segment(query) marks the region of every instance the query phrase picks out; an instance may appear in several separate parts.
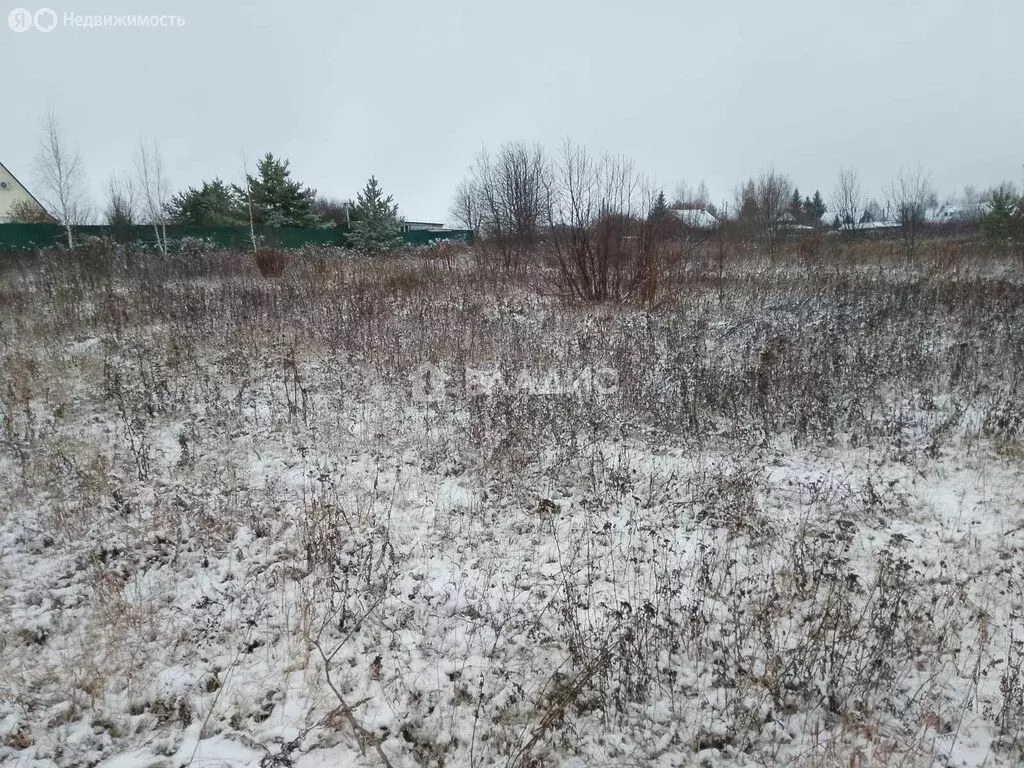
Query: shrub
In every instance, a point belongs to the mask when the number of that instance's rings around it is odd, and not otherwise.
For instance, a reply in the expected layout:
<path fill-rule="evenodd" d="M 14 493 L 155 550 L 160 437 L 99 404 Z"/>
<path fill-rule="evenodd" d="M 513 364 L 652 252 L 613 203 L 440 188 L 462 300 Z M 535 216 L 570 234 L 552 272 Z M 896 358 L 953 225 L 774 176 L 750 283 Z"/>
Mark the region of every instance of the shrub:
<path fill-rule="evenodd" d="M 263 277 L 279 278 L 283 276 L 285 268 L 285 255 L 283 251 L 276 249 L 263 247 L 258 249 L 253 256 L 257 267 Z"/>

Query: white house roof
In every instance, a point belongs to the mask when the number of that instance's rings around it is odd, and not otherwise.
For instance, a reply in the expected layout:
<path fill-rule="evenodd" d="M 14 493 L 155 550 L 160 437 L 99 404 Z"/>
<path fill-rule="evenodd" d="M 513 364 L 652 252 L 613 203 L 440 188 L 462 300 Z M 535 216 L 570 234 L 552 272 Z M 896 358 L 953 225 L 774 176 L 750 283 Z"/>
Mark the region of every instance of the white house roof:
<path fill-rule="evenodd" d="M 719 225 L 719 221 L 715 216 L 705 209 L 670 209 L 670 213 L 688 226 L 698 229 L 716 229 Z"/>
<path fill-rule="evenodd" d="M 862 230 L 885 229 L 900 227 L 897 222 L 889 221 L 873 221 L 871 222 L 861 222 L 856 225 L 856 229 Z"/>
<path fill-rule="evenodd" d="M 925 216 L 926 220 L 934 222 L 970 221 L 982 218 L 988 211 L 990 207 L 986 201 L 981 203 L 973 204 L 948 203 L 937 207 L 928 209 Z"/>

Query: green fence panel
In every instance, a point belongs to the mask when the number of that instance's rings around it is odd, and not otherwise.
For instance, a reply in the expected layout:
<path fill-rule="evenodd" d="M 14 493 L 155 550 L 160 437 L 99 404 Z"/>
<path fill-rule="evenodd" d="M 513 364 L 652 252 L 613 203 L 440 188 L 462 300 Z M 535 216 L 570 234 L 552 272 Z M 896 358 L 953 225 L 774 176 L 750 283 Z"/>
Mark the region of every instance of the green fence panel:
<path fill-rule="evenodd" d="M 403 233 L 403 237 L 407 245 L 416 246 L 426 246 L 442 240 L 470 245 L 473 241 L 473 232 L 469 230 L 444 230 L 440 231 L 430 230 L 411 230 Z"/>
<path fill-rule="evenodd" d="M 294 249 L 309 245 L 349 247 L 349 238 L 346 232 L 335 229 L 266 228 L 256 232 L 259 241 L 264 245 L 286 249 Z M 64 229 L 58 225 L 9 223 L 0 225 L 0 249 L 15 250 L 43 248 L 62 245 L 65 241 Z M 202 240 L 221 248 L 248 248 L 251 244 L 251 231 L 244 227 L 198 227 L 178 225 L 168 225 L 165 230 L 168 241 L 179 242 L 186 239 Z M 93 225 L 73 228 L 75 241 L 90 237 L 109 238 L 122 243 L 138 243 L 154 248 L 158 240 L 152 226 L 136 226 L 120 228 Z M 425 246 L 443 240 L 468 244 L 473 244 L 473 232 L 466 230 L 448 230 L 430 231 L 414 230 L 403 233 L 403 241 L 410 246 Z"/>
<path fill-rule="evenodd" d="M 64 230 L 58 226 L 50 224 L 0 224 L 0 248 L 11 249 L 30 249 L 54 246 L 65 242 Z"/>

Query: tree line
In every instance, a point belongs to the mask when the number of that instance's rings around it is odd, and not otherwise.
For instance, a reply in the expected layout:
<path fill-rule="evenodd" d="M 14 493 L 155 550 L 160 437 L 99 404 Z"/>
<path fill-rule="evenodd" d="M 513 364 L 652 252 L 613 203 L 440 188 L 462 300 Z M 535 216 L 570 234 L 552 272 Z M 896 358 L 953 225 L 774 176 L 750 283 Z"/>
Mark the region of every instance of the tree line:
<path fill-rule="evenodd" d="M 787 174 L 769 167 L 736 186 L 732 200 L 714 206 L 703 183 L 694 190 L 680 183 L 671 202 L 625 157 L 594 154 L 568 140 L 554 153 L 537 144 L 508 141 L 495 152 L 481 149 L 454 194 L 450 217 L 478 235 L 484 255 L 493 254 L 504 269 L 517 269 L 541 239 L 552 246 L 575 292 L 598 295 L 638 289 L 648 269 L 640 266 L 648 256 L 630 258 L 634 276 L 606 274 L 624 248 L 645 255 L 675 230 L 682 245 L 694 244 L 703 212 L 760 245 L 773 260 L 788 236 L 796 229 L 835 229 L 850 235 L 868 226 L 884 224 L 898 229 L 907 254 L 912 256 L 927 222 L 927 211 L 939 203 L 931 178 L 920 169 L 901 170 L 879 199 L 864 196 L 855 170 L 843 167 L 828 203 L 819 190 L 804 196 Z M 214 178 L 172 193 L 158 146 L 140 143 L 133 159 L 133 173 L 108 178 L 100 218 L 116 232 L 142 224 L 153 227 L 159 249 L 167 251 L 166 227 L 173 224 L 209 227 L 250 227 L 255 244 L 257 230 L 281 227 L 335 227 L 347 233 L 355 247 L 376 253 L 400 246 L 402 221 L 392 195 L 386 195 L 372 176 L 354 201 L 324 197 L 292 176 L 288 160 L 266 153 L 238 184 Z M 81 157 L 68 145 L 52 112 L 46 119 L 35 163 L 47 214 L 64 226 L 68 247 L 73 245 L 73 228 L 96 218 L 85 197 Z M 1009 181 L 984 192 L 965 190 L 979 216 L 982 232 L 997 242 L 1024 236 L 1022 191 Z M 48 220 L 48 216 L 28 205 L 14 212 L 17 221 Z"/>
<path fill-rule="evenodd" d="M 201 227 L 250 227 L 255 244 L 255 231 L 270 228 L 336 228 L 346 232 L 353 246 L 368 252 L 386 252 L 402 245 L 402 219 L 392 194 L 385 194 L 376 178 L 372 175 L 354 201 L 324 197 L 292 176 L 289 161 L 267 152 L 256 164 L 255 173 L 244 172 L 241 183 L 228 183 L 216 177 L 172 194 L 159 147 L 140 143 L 135 153 L 132 173 L 110 176 L 104 189 L 104 199 L 98 218 L 116 233 L 129 231 L 139 225 L 153 226 L 158 249 L 167 252 L 166 228 L 171 224 Z M 64 228 L 67 247 L 74 246 L 74 228 L 89 223 L 97 218 L 87 199 L 81 155 L 70 147 L 53 112 L 47 115 L 34 164 L 45 212 L 27 203 L 12 210 L 13 221 L 28 223 L 55 221 Z"/>
<path fill-rule="evenodd" d="M 703 182 L 695 191 L 680 183 L 670 204 L 663 190 L 654 191 L 645 177 L 623 158 L 594 158 L 570 141 L 554 154 L 537 144 L 509 141 L 493 152 L 483 148 L 474 160 L 464 180 L 457 187 L 450 210 L 453 219 L 476 232 L 506 268 L 515 268 L 542 236 L 556 245 L 565 230 L 579 229 L 584 222 L 594 229 L 611 217 L 634 219 L 625 237 L 636 243 L 641 236 L 641 224 L 654 222 L 652 233 L 667 230 L 661 219 L 670 216 L 693 229 L 701 219 L 686 213 L 703 210 L 747 239 L 759 242 L 773 259 L 788 235 L 799 229 L 838 230 L 850 235 L 873 224 L 898 228 L 907 254 L 912 256 L 928 219 L 927 212 L 939 206 L 938 196 L 929 176 L 918 168 L 901 170 L 879 199 L 864 196 L 856 171 L 843 167 L 828 203 L 818 189 L 804 197 L 788 175 L 769 167 L 737 186 L 730 204 L 712 205 Z M 964 196 L 970 199 L 982 232 L 995 239 L 1024 235 L 1022 191 L 1009 181 L 980 194 L 969 187 Z M 576 239 L 581 248 L 588 247 L 577 232 Z"/>

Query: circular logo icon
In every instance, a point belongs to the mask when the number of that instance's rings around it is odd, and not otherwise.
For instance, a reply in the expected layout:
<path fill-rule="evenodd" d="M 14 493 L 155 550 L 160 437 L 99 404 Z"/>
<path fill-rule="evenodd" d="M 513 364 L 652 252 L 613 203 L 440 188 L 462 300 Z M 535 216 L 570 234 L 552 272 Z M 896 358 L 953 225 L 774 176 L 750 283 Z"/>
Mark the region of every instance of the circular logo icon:
<path fill-rule="evenodd" d="M 35 13 L 34 18 L 34 24 L 37 29 L 42 32 L 50 32 L 56 27 L 58 22 L 56 12 L 49 8 L 42 8 Z"/>
<path fill-rule="evenodd" d="M 8 24 L 11 29 L 16 32 L 25 32 L 32 28 L 33 24 L 33 14 L 29 10 L 22 8 L 13 8 L 8 15 Z"/>

